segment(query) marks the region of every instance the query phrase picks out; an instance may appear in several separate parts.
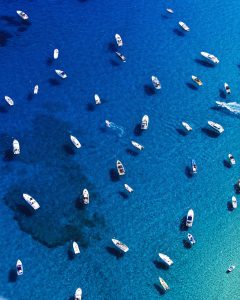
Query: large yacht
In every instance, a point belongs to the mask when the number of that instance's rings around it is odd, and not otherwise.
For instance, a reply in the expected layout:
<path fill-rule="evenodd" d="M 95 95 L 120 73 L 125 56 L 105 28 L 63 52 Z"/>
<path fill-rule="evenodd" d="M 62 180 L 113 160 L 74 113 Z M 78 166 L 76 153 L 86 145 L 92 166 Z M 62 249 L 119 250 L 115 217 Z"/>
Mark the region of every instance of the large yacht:
<path fill-rule="evenodd" d="M 159 253 L 159 257 L 169 266 L 171 266 L 173 263 L 173 261 L 166 255 L 162 253 Z"/>
<path fill-rule="evenodd" d="M 24 193 L 23 192 L 23 197 L 26 202 L 36 210 L 40 208 L 40 206 L 38 202 L 32 197 L 28 194 Z"/>
<path fill-rule="evenodd" d="M 118 173 L 120 176 L 125 175 L 125 170 L 123 166 L 123 165 L 120 160 L 117 160 L 116 165 Z"/>
<path fill-rule="evenodd" d="M 170 289 L 167 283 L 160 277 L 159 276 L 159 280 L 160 284 L 165 291 L 169 290 Z"/>
<path fill-rule="evenodd" d="M 148 129 L 149 117 L 146 115 L 144 115 L 142 119 L 141 125 L 141 129 L 144 130 Z"/>
<path fill-rule="evenodd" d="M 159 80 L 156 76 L 152 76 L 151 78 L 153 85 L 156 89 L 161 89 L 161 84 Z"/>
<path fill-rule="evenodd" d="M 214 129 L 214 130 L 220 134 L 223 132 L 224 132 L 224 128 L 219 124 L 212 121 L 208 121 L 208 125 Z"/>
<path fill-rule="evenodd" d="M 124 252 L 130 251 L 129 250 L 129 249 L 125 244 L 118 240 L 113 238 L 112 241 L 116 247 L 123 251 Z"/>
<path fill-rule="evenodd" d="M 194 218 L 194 211 L 191 209 L 190 209 L 187 214 L 186 222 L 186 226 L 188 227 L 192 227 Z"/>
<path fill-rule="evenodd" d="M 202 56 L 214 63 L 217 64 L 219 63 L 219 59 L 215 56 L 206 52 L 200 52 Z"/>
<path fill-rule="evenodd" d="M 179 23 L 180 27 L 186 31 L 188 31 L 189 33 L 190 29 L 184 22 L 180 21 Z"/>

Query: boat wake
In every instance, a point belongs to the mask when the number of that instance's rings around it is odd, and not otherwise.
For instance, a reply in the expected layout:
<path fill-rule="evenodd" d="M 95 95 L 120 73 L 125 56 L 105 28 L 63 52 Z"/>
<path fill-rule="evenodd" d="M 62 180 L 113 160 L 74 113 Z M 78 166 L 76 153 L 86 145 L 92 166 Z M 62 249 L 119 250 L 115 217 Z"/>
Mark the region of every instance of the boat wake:
<path fill-rule="evenodd" d="M 216 101 L 216 104 L 221 107 L 225 108 L 231 112 L 235 113 L 236 114 L 240 114 L 240 104 L 236 102 L 228 102 L 230 103 Z"/>
<path fill-rule="evenodd" d="M 125 131 L 123 127 L 116 124 L 107 120 L 105 122 L 107 127 L 111 128 L 112 130 L 116 132 L 119 137 L 122 137 L 125 133 Z"/>

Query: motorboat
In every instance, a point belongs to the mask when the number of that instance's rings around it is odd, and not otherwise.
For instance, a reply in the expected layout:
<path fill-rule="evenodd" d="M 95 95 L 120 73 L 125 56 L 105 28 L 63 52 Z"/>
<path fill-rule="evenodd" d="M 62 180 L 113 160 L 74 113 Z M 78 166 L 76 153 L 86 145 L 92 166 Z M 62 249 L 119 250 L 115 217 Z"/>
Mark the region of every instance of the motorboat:
<path fill-rule="evenodd" d="M 23 275 L 23 265 L 20 259 L 18 259 L 16 265 L 17 276 L 18 275 Z"/>
<path fill-rule="evenodd" d="M 80 252 L 79 246 L 78 246 L 77 242 L 74 241 L 73 244 L 73 249 L 75 254 L 79 254 Z"/>
<path fill-rule="evenodd" d="M 189 241 L 191 245 L 195 244 L 196 242 L 192 234 L 188 233 L 188 235 L 187 236 Z"/>
<path fill-rule="evenodd" d="M 173 263 L 173 261 L 166 255 L 162 253 L 160 253 L 158 254 L 161 259 L 169 266 L 171 266 Z"/>
<path fill-rule="evenodd" d="M 229 268 L 227 269 L 227 273 L 229 273 L 233 271 L 236 267 L 235 265 L 233 265 L 229 266 Z"/>
<path fill-rule="evenodd" d="M 159 280 L 160 284 L 165 291 L 169 290 L 170 289 L 167 283 L 160 277 L 159 276 Z"/>
<path fill-rule="evenodd" d="M 210 54 L 206 52 L 201 51 L 203 52 L 200 52 L 201 55 L 215 64 L 218 64 L 219 63 L 219 59 L 215 56 L 212 54 Z"/>
<path fill-rule="evenodd" d="M 224 83 L 224 87 L 227 94 L 231 94 L 231 90 L 228 84 L 226 83 Z"/>
<path fill-rule="evenodd" d="M 151 78 L 153 85 L 156 89 L 161 89 L 161 84 L 159 80 L 156 76 L 151 76 Z"/>
<path fill-rule="evenodd" d="M 59 49 L 54 49 L 54 51 L 53 55 L 54 59 L 58 59 L 59 55 Z"/>
<path fill-rule="evenodd" d="M 196 163 L 194 159 L 192 159 L 191 163 L 192 173 L 195 174 L 197 173 L 197 167 Z"/>
<path fill-rule="evenodd" d="M 101 100 L 99 96 L 100 95 L 95 94 L 94 96 L 95 100 L 95 103 L 98 104 L 96 105 L 101 104 Z"/>
<path fill-rule="evenodd" d="M 31 196 L 29 194 L 23 193 L 23 197 L 26 202 L 32 207 L 35 209 L 33 210 L 36 210 L 40 208 L 40 206 L 38 202 Z"/>
<path fill-rule="evenodd" d="M 180 27 L 184 29 L 184 30 L 189 32 L 190 30 L 190 29 L 184 22 L 180 21 L 179 23 Z"/>
<path fill-rule="evenodd" d="M 78 139 L 74 136 L 70 135 L 70 138 L 72 142 L 75 146 L 76 148 L 80 148 L 81 146 L 81 144 Z"/>
<path fill-rule="evenodd" d="M 118 240 L 113 238 L 112 241 L 116 247 L 123 251 L 124 252 L 128 252 L 129 250 L 129 249 L 125 244 Z"/>
<path fill-rule="evenodd" d="M 109 120 L 105 120 L 105 123 L 107 127 L 110 127 L 111 122 Z"/>
<path fill-rule="evenodd" d="M 126 57 L 122 54 L 119 52 L 115 52 L 118 57 L 124 62 L 126 62 Z"/>
<path fill-rule="evenodd" d="M 128 184 L 124 184 L 125 189 L 130 193 L 132 193 L 134 191 Z"/>
<path fill-rule="evenodd" d="M 119 47 L 123 46 L 123 42 L 121 36 L 119 34 L 115 34 L 115 38 L 116 42 Z"/>
<path fill-rule="evenodd" d="M 224 102 L 218 101 L 214 102 L 219 106 L 221 107 L 225 107 L 226 103 Z"/>
<path fill-rule="evenodd" d="M 75 291 L 75 295 L 74 299 L 77 300 L 81 300 L 82 298 L 82 290 L 83 289 L 79 288 Z"/>
<path fill-rule="evenodd" d="M 132 145 L 136 148 L 140 150 L 143 150 L 144 148 L 145 147 L 140 144 L 134 141 L 131 141 Z"/>
<path fill-rule="evenodd" d="M 192 227 L 194 219 L 194 211 L 191 209 L 190 209 L 187 214 L 186 222 L 186 226 L 188 227 Z"/>
<path fill-rule="evenodd" d="M 208 121 L 208 125 L 213 128 L 216 132 L 220 134 L 224 132 L 224 128 L 219 124 L 212 121 Z"/>
<path fill-rule="evenodd" d="M 147 130 L 148 128 L 149 121 L 149 117 L 146 115 L 144 115 L 141 122 L 141 129 L 143 130 Z"/>
<path fill-rule="evenodd" d="M 165 10 L 169 13 L 173 14 L 174 13 L 173 9 L 169 8 L 168 8 Z"/>
<path fill-rule="evenodd" d="M 235 209 L 237 208 L 237 200 L 235 196 L 232 196 L 232 208 Z"/>
<path fill-rule="evenodd" d="M 191 76 L 193 77 L 191 77 L 193 81 L 199 85 L 200 86 L 204 85 L 203 84 L 203 82 L 197 77 L 193 75 Z"/>
<path fill-rule="evenodd" d="M 236 163 L 235 159 L 232 154 L 228 154 L 228 157 L 231 165 L 235 165 Z"/>
<path fill-rule="evenodd" d="M 120 160 L 117 160 L 116 164 L 118 173 L 120 176 L 123 175 L 125 175 L 125 170 L 123 166 L 123 165 Z"/>
<path fill-rule="evenodd" d="M 5 99 L 7 103 L 11 106 L 15 105 L 14 104 L 14 103 L 13 99 L 8 96 L 5 96 Z"/>
<path fill-rule="evenodd" d="M 20 145 L 18 140 L 14 139 L 13 142 L 13 153 L 16 155 L 20 154 Z"/>
<path fill-rule="evenodd" d="M 16 13 L 24 20 L 28 20 L 29 19 L 28 15 L 24 12 L 20 10 L 17 10 Z"/>
<path fill-rule="evenodd" d="M 64 79 L 67 78 L 67 73 L 66 75 L 65 71 L 56 69 L 55 71 L 58 76 Z"/>
<path fill-rule="evenodd" d="M 89 193 L 87 189 L 84 189 L 82 194 L 83 196 L 83 203 L 85 204 L 89 204 Z"/>
<path fill-rule="evenodd" d="M 187 123 L 186 122 L 182 122 L 182 126 L 188 131 L 192 131 L 192 127 Z"/>
<path fill-rule="evenodd" d="M 39 88 L 38 84 L 37 86 L 36 84 L 34 87 L 34 94 L 38 94 Z"/>

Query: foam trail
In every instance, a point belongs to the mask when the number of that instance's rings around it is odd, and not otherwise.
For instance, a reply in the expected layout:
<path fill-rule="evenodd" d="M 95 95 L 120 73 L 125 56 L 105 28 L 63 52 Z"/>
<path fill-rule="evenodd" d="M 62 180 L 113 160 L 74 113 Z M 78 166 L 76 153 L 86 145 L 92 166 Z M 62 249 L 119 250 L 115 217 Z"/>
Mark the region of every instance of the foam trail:
<path fill-rule="evenodd" d="M 240 104 L 236 102 L 228 102 L 230 103 L 216 101 L 216 104 L 221 107 L 225 108 L 230 111 L 236 114 L 240 114 Z"/>
<path fill-rule="evenodd" d="M 125 131 L 123 127 L 116 124 L 107 120 L 105 122 L 107 127 L 108 127 L 112 129 L 117 132 L 119 137 L 122 137 L 125 133 Z"/>

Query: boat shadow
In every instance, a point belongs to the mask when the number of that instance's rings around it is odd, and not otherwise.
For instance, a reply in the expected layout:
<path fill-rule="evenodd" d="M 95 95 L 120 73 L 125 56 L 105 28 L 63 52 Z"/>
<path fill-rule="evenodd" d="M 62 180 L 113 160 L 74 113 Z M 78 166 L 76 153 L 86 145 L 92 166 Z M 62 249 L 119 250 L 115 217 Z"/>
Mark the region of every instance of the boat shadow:
<path fill-rule="evenodd" d="M 125 199 L 125 200 L 129 198 L 129 194 L 127 192 L 119 191 L 119 195 L 124 199 Z"/>
<path fill-rule="evenodd" d="M 186 239 L 183 239 L 183 242 L 182 240 L 184 248 L 189 249 L 193 248 L 192 247 L 191 243 Z"/>
<path fill-rule="evenodd" d="M 114 256 L 118 259 L 122 258 L 123 256 L 124 258 L 124 253 L 120 251 L 115 248 L 107 246 L 106 249 L 108 253 Z"/>
<path fill-rule="evenodd" d="M 115 67 L 117 67 L 121 65 L 121 63 L 116 61 L 117 60 L 111 59 L 110 60 L 110 64 Z"/>
<path fill-rule="evenodd" d="M 70 155 L 74 155 L 75 154 L 75 150 L 74 149 L 71 145 L 67 144 L 64 144 L 63 146 L 63 150 L 64 150 L 66 154 Z"/>
<path fill-rule="evenodd" d="M 70 298 L 68 300 L 75 300 L 75 297 L 74 296 L 70 296 Z M 82 0 L 80 2 L 85 2 Z M 85 0 L 86 1 L 86 0 Z"/>
<path fill-rule="evenodd" d="M 67 253 L 68 255 L 68 259 L 70 260 L 74 260 L 75 256 L 74 252 L 73 251 L 69 249 Z"/>
<path fill-rule="evenodd" d="M 213 131 L 207 128 L 201 128 L 201 131 L 207 135 L 208 137 L 215 138 L 219 137 L 219 133 Z"/>
<path fill-rule="evenodd" d="M 129 148 L 127 148 L 126 151 L 126 153 L 135 157 L 139 155 L 139 153 L 138 152 L 133 150 Z"/>
<path fill-rule="evenodd" d="M 29 92 L 28 96 L 27 94 L 27 99 L 28 101 L 32 101 L 33 97 L 34 99 L 34 94 L 31 92 Z"/>
<path fill-rule="evenodd" d="M 16 271 L 17 270 L 12 268 L 9 272 L 8 277 L 8 282 L 12 282 L 12 283 L 17 281 L 17 278 L 18 276 L 16 272 Z"/>
<path fill-rule="evenodd" d="M 187 136 L 188 135 L 186 131 L 182 129 L 178 128 L 176 130 L 179 134 L 183 136 Z"/>
<path fill-rule="evenodd" d="M 227 168 L 231 168 L 231 165 L 229 161 L 225 159 L 223 161 L 223 165 Z"/>
<path fill-rule="evenodd" d="M 182 31 L 176 28 L 174 29 L 173 30 L 173 31 L 176 35 L 181 37 L 185 37 L 185 33 Z"/>
<path fill-rule="evenodd" d="M 233 211 L 234 209 L 232 205 L 232 202 L 230 201 L 227 202 L 227 207 L 228 211 Z"/>
<path fill-rule="evenodd" d="M 187 231 L 188 229 L 188 227 L 186 225 L 186 216 L 185 216 L 180 220 L 180 224 L 179 227 L 180 231 Z"/>
<path fill-rule="evenodd" d="M 156 94 L 156 93 L 155 89 L 150 85 L 146 84 L 144 86 L 145 95 L 146 93 L 148 96 L 152 96 Z"/>
<path fill-rule="evenodd" d="M 54 59 L 50 57 L 49 56 L 46 60 L 46 65 L 48 66 L 52 66 L 54 61 Z"/>
<path fill-rule="evenodd" d="M 219 96 L 224 99 L 226 99 L 226 94 L 224 90 L 223 89 L 219 89 Z"/>
<path fill-rule="evenodd" d="M 0 113 L 7 113 L 9 110 L 9 108 L 8 108 L 4 105 L 0 105 Z"/>
<path fill-rule="evenodd" d="M 193 90 L 197 91 L 199 89 L 192 83 L 188 82 L 187 81 L 186 86 Z"/>
<path fill-rule="evenodd" d="M 79 196 L 75 199 L 75 208 L 79 210 L 84 210 L 86 206 L 83 202 L 82 198 Z"/>
<path fill-rule="evenodd" d="M 90 112 L 91 112 L 95 111 L 96 107 L 97 106 L 92 103 L 88 103 L 86 106 L 86 110 Z"/>
<path fill-rule="evenodd" d="M 205 67 L 212 68 L 214 68 L 214 65 L 211 63 L 201 59 L 195 59 L 195 62 Z"/>
<path fill-rule="evenodd" d="M 170 19 L 170 17 L 169 16 L 165 14 L 161 14 L 161 18 L 166 19 Z"/>
<path fill-rule="evenodd" d="M 188 166 L 185 168 L 185 174 L 188 178 L 192 178 L 193 176 L 191 168 Z"/>
<path fill-rule="evenodd" d="M 166 264 L 162 262 L 156 261 L 158 260 L 153 260 L 153 264 L 157 267 L 156 268 L 165 270 L 169 270 L 169 266 Z"/>
<path fill-rule="evenodd" d="M 32 217 L 34 215 L 34 211 L 32 210 L 30 210 L 30 206 L 29 204 L 29 208 L 26 206 L 21 204 L 17 204 L 16 207 L 17 210 L 21 213 L 27 217 Z"/>
<path fill-rule="evenodd" d="M 61 83 L 61 81 L 57 79 L 53 78 L 50 78 L 48 81 L 50 85 L 55 86 L 59 86 Z"/>
<path fill-rule="evenodd" d="M 4 154 L 4 161 L 13 161 L 15 157 L 14 156 L 16 155 L 14 155 L 12 150 L 9 149 L 5 151 Z"/>
<path fill-rule="evenodd" d="M 136 125 L 133 132 L 135 136 L 141 136 L 142 135 L 141 124 L 139 123 L 137 124 Z"/>
<path fill-rule="evenodd" d="M 160 295 L 164 295 L 165 294 L 165 290 L 161 288 L 158 284 L 154 283 L 156 284 L 153 285 L 156 290 L 157 290 Z"/>
<path fill-rule="evenodd" d="M 0 45 L 1 47 L 5 47 L 7 44 L 9 39 L 13 37 L 13 35 L 8 32 L 4 30 L 0 30 Z"/>
<path fill-rule="evenodd" d="M 120 180 L 120 177 L 117 171 L 115 170 L 117 169 L 111 168 L 109 172 L 110 178 L 112 182 L 116 182 Z"/>

